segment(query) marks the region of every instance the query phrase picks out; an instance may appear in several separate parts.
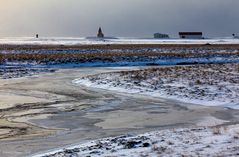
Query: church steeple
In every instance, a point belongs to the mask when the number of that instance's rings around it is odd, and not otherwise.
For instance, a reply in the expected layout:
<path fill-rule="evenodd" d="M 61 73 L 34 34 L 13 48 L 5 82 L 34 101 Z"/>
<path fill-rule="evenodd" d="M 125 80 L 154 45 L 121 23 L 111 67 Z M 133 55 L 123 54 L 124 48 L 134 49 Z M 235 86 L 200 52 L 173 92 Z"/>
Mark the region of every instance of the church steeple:
<path fill-rule="evenodd" d="M 98 32 L 97 37 L 100 38 L 104 38 L 104 35 L 100 26 Z"/>

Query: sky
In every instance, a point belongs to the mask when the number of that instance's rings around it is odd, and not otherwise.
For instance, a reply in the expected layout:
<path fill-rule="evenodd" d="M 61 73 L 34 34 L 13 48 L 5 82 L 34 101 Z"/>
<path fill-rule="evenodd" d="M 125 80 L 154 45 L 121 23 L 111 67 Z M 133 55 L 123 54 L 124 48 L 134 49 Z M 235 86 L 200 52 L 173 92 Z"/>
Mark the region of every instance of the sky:
<path fill-rule="evenodd" d="M 0 37 L 34 36 L 37 32 L 40 36 L 51 37 L 78 37 L 95 36 L 99 26 L 101 26 L 106 36 L 131 37 L 152 37 L 153 33 L 159 32 L 168 34 L 172 37 L 177 37 L 179 31 L 202 31 L 205 37 L 216 37 L 231 36 L 232 33 L 239 34 L 239 0 L 0 0 Z"/>

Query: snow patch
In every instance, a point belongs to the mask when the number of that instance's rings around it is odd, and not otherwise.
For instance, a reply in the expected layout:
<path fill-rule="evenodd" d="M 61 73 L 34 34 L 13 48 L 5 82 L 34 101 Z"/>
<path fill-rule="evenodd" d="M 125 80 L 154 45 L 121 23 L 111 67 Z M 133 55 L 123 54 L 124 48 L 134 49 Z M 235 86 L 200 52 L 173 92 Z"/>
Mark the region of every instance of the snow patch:
<path fill-rule="evenodd" d="M 89 87 L 111 90 L 124 93 L 139 94 L 149 95 L 155 97 L 162 97 L 170 99 L 174 99 L 188 103 L 198 104 L 202 105 L 211 106 L 221 106 L 235 109 L 239 109 L 239 64 L 226 64 L 224 65 L 216 64 L 214 65 L 206 65 L 184 66 L 153 68 L 142 70 L 123 72 L 108 73 L 90 76 L 74 80 L 72 83 Z"/>
<path fill-rule="evenodd" d="M 154 157 L 159 156 L 199 156 L 239 156 L 239 128 L 238 124 L 233 126 L 204 128 L 206 127 L 196 128 L 191 128 L 179 129 L 167 130 L 151 132 L 135 136 L 129 135 L 112 138 L 107 138 L 99 140 L 93 141 L 83 144 L 70 147 L 39 155 L 33 157 L 63 157 L 67 156 L 76 157 L 80 156 L 84 157 L 89 156 L 93 157 L 100 156 L 129 156 L 133 157 L 144 156 L 150 156 Z"/>

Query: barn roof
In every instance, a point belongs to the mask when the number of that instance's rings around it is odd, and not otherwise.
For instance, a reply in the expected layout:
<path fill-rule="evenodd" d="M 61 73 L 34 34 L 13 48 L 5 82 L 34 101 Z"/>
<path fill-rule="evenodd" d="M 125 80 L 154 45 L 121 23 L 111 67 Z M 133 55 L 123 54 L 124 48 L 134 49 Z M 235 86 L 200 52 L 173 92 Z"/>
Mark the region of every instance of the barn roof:
<path fill-rule="evenodd" d="M 202 35 L 204 33 L 200 32 L 179 32 L 179 35 Z"/>

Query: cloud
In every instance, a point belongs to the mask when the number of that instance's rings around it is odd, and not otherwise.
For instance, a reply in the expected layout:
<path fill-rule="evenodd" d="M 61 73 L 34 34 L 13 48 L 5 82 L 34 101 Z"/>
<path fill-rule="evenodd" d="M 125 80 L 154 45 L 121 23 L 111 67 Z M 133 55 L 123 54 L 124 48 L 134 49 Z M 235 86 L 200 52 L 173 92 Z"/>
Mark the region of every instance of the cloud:
<path fill-rule="evenodd" d="M 128 36 L 151 37 L 154 32 L 168 33 L 172 36 L 177 36 L 177 31 L 203 31 L 209 36 L 229 36 L 233 33 L 238 33 L 239 23 L 238 11 L 239 1 L 235 0 L 177 0 L 99 0 L 32 0 L 18 0 L 17 2 L 14 0 L 0 0 L 0 36 L 30 36 L 38 33 L 44 36 L 90 36 L 95 35 L 98 27 L 102 26 L 105 34 L 113 36 Z"/>

